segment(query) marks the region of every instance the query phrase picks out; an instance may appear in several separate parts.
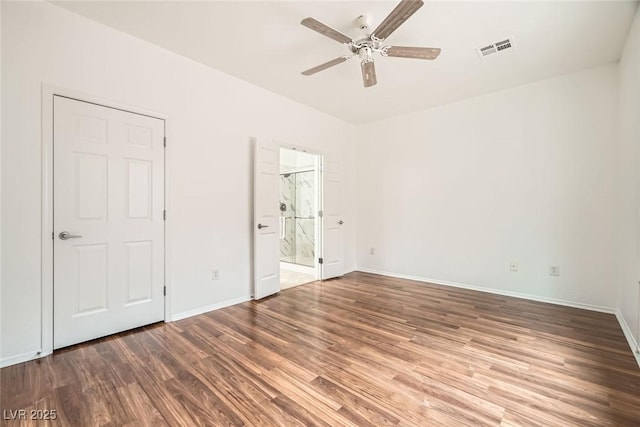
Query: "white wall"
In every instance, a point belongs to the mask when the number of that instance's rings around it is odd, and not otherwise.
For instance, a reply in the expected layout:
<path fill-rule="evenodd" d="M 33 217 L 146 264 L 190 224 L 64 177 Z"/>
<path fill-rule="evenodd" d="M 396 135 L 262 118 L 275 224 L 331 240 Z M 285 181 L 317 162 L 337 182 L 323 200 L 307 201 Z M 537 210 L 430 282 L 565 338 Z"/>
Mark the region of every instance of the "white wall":
<path fill-rule="evenodd" d="M 348 124 L 222 73 L 49 4 L 26 2 L 16 3 L 2 2 L 2 139 L 2 222 L 1 357 L 4 363 L 32 356 L 40 349 L 41 319 L 40 313 L 41 281 L 41 84 L 46 83 L 169 115 L 169 134 L 171 174 L 170 192 L 171 282 L 172 315 L 247 297 L 251 294 L 252 176 L 250 137 L 264 135 L 325 152 L 342 160 L 344 164 L 353 164 L 355 156 L 354 128 Z M 348 271 L 354 268 L 355 231 L 353 218 L 355 182 L 353 167 L 345 169 L 345 265 Z M 220 269 L 220 281 L 211 282 L 212 268 Z"/>
<path fill-rule="evenodd" d="M 618 302 L 615 280 L 615 148 L 617 136 L 617 66 L 612 64 L 370 124 L 359 130 L 357 180 L 357 266 L 362 269 L 489 288 L 499 292 L 526 294 L 542 299 L 561 300 L 585 305 L 613 308 Z M 549 265 L 560 265 L 560 276 L 553 277 L 548 274 Z M 519 272 L 508 271 L 511 260 L 519 263 Z M 375 248 L 375 255 L 370 255 L 370 248 Z"/>
<path fill-rule="evenodd" d="M 619 67 L 620 77 L 619 91 L 620 95 L 620 127 L 618 153 L 618 162 L 619 180 L 617 185 L 620 210 L 618 220 L 618 283 L 620 287 L 620 298 L 618 304 L 624 321 L 634 336 L 636 343 L 640 341 L 638 305 L 640 301 L 638 281 L 640 260 L 638 251 L 640 239 L 639 217 L 640 213 L 640 138 L 640 9 L 638 9 Z"/>

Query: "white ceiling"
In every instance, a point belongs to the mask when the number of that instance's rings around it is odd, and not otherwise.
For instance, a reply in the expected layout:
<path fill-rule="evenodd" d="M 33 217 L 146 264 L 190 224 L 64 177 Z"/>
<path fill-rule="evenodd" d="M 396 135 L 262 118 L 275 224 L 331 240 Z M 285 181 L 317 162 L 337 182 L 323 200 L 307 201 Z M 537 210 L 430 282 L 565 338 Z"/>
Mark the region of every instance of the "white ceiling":
<path fill-rule="evenodd" d="M 157 2 L 153 1 L 61 2 L 56 4 L 75 12 L 350 122 L 361 123 L 430 107 L 618 60 L 621 54 L 637 5 L 636 1 L 517 1 L 485 2 L 429 1 L 389 38 L 385 44 L 441 47 L 443 52 L 436 61 L 376 57 L 378 85 L 364 89 L 360 73 L 360 61 L 356 58 L 312 76 L 302 76 L 299 72 L 347 53 L 346 47 L 299 24 L 303 18 L 311 16 L 355 38 L 359 33 L 354 21 L 359 14 L 372 14 L 374 29 L 399 1 L 325 1 L 261 1 Z M 480 60 L 474 48 L 502 39 L 512 35 L 517 43 L 516 49 Z"/>

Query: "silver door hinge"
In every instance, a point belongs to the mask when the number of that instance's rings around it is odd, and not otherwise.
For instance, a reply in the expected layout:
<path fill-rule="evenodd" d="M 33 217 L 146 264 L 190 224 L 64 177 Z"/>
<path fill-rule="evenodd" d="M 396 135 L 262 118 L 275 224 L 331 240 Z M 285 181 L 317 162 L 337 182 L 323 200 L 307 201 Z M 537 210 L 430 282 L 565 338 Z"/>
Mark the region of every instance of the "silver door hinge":
<path fill-rule="evenodd" d="M 163 146 L 166 147 L 167 145 L 167 140 L 166 135 L 163 139 Z"/>
<path fill-rule="evenodd" d="M 323 217 L 324 213 L 321 209 L 318 213 L 318 215 L 319 217 Z"/>
<path fill-rule="evenodd" d="M 163 210 L 163 220 L 166 221 L 166 215 L 167 217 L 166 213 L 166 210 Z"/>
<path fill-rule="evenodd" d="M 319 258 L 319 264 L 323 264 L 323 258 Z"/>
<path fill-rule="evenodd" d="M 163 289 L 163 295 L 166 296 L 166 286 L 164 286 Z"/>
<path fill-rule="evenodd" d="M 52 232 L 52 240 L 56 239 L 55 238 L 55 234 L 56 233 Z"/>

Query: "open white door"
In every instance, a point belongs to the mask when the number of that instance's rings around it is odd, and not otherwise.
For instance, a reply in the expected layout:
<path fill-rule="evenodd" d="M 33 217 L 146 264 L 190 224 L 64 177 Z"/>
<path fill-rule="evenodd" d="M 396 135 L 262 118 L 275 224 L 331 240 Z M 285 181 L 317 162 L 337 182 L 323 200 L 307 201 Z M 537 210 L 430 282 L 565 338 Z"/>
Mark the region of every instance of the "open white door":
<path fill-rule="evenodd" d="M 255 144 L 254 161 L 254 299 L 260 299 L 280 291 L 279 247 L 279 146 L 271 141 L 257 140 Z"/>
<path fill-rule="evenodd" d="M 322 237 L 322 253 L 321 276 L 322 280 L 342 276 L 344 272 L 343 251 L 343 232 L 342 227 L 344 223 L 342 216 L 341 204 L 342 186 L 342 178 L 341 163 L 333 159 L 325 157 L 322 174 L 323 186 L 322 190 L 323 198 Z"/>

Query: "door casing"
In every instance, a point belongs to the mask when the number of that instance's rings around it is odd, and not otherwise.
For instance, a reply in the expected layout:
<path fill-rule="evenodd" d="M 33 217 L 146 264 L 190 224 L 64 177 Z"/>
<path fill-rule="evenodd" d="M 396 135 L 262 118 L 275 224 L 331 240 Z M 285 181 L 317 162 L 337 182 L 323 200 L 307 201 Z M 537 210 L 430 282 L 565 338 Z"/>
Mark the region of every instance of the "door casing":
<path fill-rule="evenodd" d="M 284 141 L 275 139 L 274 142 L 281 148 L 305 152 L 316 156 L 317 162 L 316 168 L 317 188 L 318 210 L 325 212 L 325 190 L 324 185 L 327 162 L 327 154 L 319 150 L 285 142 Z M 324 253 L 325 249 L 324 244 L 324 222 L 327 218 L 323 215 L 322 217 L 318 216 L 318 221 L 316 221 L 316 248 L 315 259 L 317 280 L 325 280 L 327 274 L 323 264 L 318 264 L 318 257 L 326 258 Z M 344 255 L 342 258 L 344 264 Z"/>
<path fill-rule="evenodd" d="M 164 315 L 165 322 L 170 321 L 171 306 L 170 255 L 171 240 L 170 179 L 171 150 L 170 123 L 168 115 L 163 114 L 119 103 L 103 98 L 64 88 L 42 84 L 42 114 L 41 118 L 42 156 L 42 187 L 41 204 L 42 208 L 41 268 L 41 347 L 33 358 L 43 357 L 53 352 L 53 255 L 53 154 L 53 100 L 56 95 L 74 99 L 80 101 L 148 116 L 164 120 L 165 126 L 165 136 L 168 142 L 165 151 L 165 157 L 164 198 L 167 215 L 164 225 L 165 235 L 164 279 L 166 288 Z"/>
<path fill-rule="evenodd" d="M 276 147 L 305 152 L 316 156 L 317 162 L 316 169 L 317 187 L 316 185 L 317 192 L 316 196 L 319 200 L 318 205 L 318 210 L 325 210 L 322 204 L 323 198 L 323 171 L 325 155 L 322 151 L 295 144 L 291 144 L 278 139 L 273 139 L 273 142 Z M 318 258 L 323 256 L 323 243 L 322 239 L 323 235 L 323 222 L 324 218 L 318 217 L 319 221 L 316 221 L 316 251 L 315 255 L 316 275 L 316 280 L 323 280 L 323 265 L 318 265 Z M 255 300 L 256 291 L 255 290 L 255 277 L 252 292 L 252 296 Z M 251 262 L 253 269 L 254 267 L 255 259 L 253 255 Z M 255 251 L 255 240 L 253 244 Z M 254 144 L 256 143 L 254 139 Z"/>

